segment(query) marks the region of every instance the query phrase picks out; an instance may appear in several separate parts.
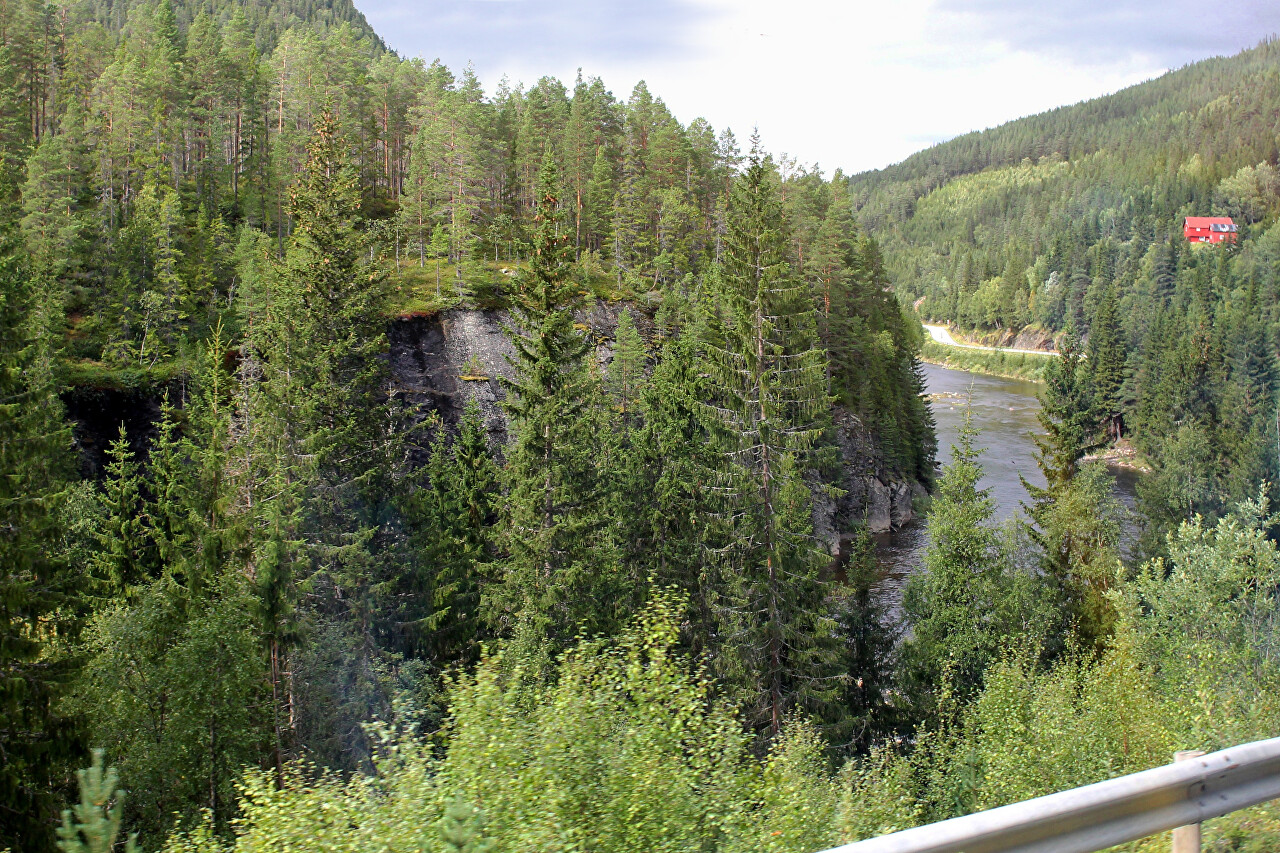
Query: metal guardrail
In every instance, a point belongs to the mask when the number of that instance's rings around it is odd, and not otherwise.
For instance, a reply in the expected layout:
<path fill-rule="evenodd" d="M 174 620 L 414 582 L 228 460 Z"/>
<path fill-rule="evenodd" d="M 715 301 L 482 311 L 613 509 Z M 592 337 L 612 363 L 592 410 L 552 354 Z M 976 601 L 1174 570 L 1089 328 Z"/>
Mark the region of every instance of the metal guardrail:
<path fill-rule="evenodd" d="M 842 846 L 823 853 L 1090 853 L 1280 798 L 1280 737 L 1242 745 L 1107 781 Z"/>

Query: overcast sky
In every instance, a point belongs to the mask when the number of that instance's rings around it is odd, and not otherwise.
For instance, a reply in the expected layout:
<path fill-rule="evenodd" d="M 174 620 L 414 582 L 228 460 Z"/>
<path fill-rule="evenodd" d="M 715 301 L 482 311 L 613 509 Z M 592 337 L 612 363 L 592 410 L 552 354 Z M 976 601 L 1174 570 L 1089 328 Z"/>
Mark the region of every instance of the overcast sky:
<path fill-rule="evenodd" d="M 962 133 L 1116 90 L 1201 58 L 1237 52 L 1280 30 L 1280 1 L 1261 0 L 830 0 L 355 0 L 377 32 L 403 56 L 439 59 L 458 71 L 470 60 L 490 93 L 504 73 L 514 82 L 555 75 L 571 87 L 578 67 L 587 76 L 599 76 L 621 101 L 642 78 L 684 124 L 701 115 L 719 129 L 729 126 L 743 140 L 758 125 L 766 149 L 832 170 L 860 171 L 889 165 L 924 147 Z"/>

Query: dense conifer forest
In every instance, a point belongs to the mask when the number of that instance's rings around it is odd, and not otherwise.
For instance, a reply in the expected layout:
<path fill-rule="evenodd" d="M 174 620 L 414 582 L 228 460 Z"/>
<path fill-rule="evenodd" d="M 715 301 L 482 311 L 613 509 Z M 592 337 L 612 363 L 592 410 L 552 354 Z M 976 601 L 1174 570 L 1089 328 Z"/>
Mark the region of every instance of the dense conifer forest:
<path fill-rule="evenodd" d="M 0 5 L 0 851 L 155 851 L 812 850 L 1165 763 L 1174 748 L 1223 746 L 1275 733 L 1280 570 L 1265 482 L 1275 464 L 1273 191 L 1258 183 L 1257 214 L 1238 249 L 1193 252 L 1170 238 L 1163 214 L 1265 178 L 1275 156 L 1240 137 L 1188 179 L 1145 128 L 1156 114 L 1183 128 L 1197 97 L 1265 125 L 1267 100 L 1248 81 L 1277 75 L 1273 47 L 1199 65 L 1097 104 L 951 143 L 880 174 L 826 177 L 697 118 L 684 125 L 642 83 L 621 100 L 595 77 L 482 87 L 472 71 L 398 58 L 349 3 L 12 2 Z M 940 471 L 918 355 L 923 334 L 906 294 L 940 319 L 953 252 L 978 281 L 1027 282 L 1018 319 L 1065 332 L 1042 393 L 1041 488 L 1028 484 L 1026 523 L 995 524 L 976 437 L 968 428 Z M 470 313 L 492 319 L 510 342 L 509 370 L 496 378 L 504 441 L 473 400 L 452 421 L 407 402 L 389 357 L 393 324 Z M 852 461 L 932 490 L 925 564 L 894 609 L 877 593 L 874 543 L 855 523 L 834 549 L 815 521 Z M 1093 451 L 1131 429 L 1153 461 L 1139 552 L 1121 547 L 1126 518 Z M 1108 215 L 1012 216 L 1040 195 L 1004 179 L 1019 172 L 1073 175 L 1061 197 L 1143 188 Z M 1208 827 L 1227 849 L 1263 849 L 1280 835 L 1280 816 L 1263 806 Z M 81 399 L 113 392 L 139 408 L 105 437 L 70 415 Z M 966 229 L 963 182 L 1006 187 Z M 1100 173 L 1122 141 L 1129 184 Z M 585 320 L 602 305 L 617 319 L 602 337 Z M 993 152 L 1051 145 L 1000 168 Z M 991 237 L 996 222 L 1045 233 Z M 949 310 L 975 310 L 963 287 Z"/>

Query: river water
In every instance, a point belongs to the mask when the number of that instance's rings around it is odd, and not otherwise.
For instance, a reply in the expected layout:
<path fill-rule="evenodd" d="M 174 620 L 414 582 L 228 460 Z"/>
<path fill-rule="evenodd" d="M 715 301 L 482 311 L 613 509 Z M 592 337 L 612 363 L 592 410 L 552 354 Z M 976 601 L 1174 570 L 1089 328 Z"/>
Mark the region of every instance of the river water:
<path fill-rule="evenodd" d="M 939 465 L 951 462 L 951 450 L 959 431 L 966 399 L 970 400 L 973 425 L 981 431 L 975 443 L 983 452 L 980 461 L 986 472 L 980 486 L 988 488 L 995 503 L 995 518 L 1002 521 L 1019 515 L 1028 497 L 1019 474 L 1038 487 L 1045 482 L 1036 464 L 1033 434 L 1039 432 L 1037 392 L 1041 386 L 1030 382 L 976 374 L 925 364 L 926 391 L 932 398 L 931 406 L 937 428 Z M 918 519 L 878 542 L 882 574 L 878 592 L 896 600 L 907 577 L 920 568 L 926 542 L 924 519 Z M 1124 469 L 1111 469 L 1117 480 L 1117 496 L 1129 509 L 1134 505 L 1134 474 Z"/>

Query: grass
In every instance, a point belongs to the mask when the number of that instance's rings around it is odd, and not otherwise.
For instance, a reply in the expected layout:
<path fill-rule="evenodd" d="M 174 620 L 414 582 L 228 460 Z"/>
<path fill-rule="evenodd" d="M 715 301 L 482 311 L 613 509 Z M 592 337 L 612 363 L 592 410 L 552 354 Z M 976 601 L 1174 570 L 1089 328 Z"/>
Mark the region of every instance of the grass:
<path fill-rule="evenodd" d="M 921 359 L 926 362 L 969 372 L 1037 382 L 1044 382 L 1044 371 L 1056 356 L 971 349 L 949 346 L 926 338 L 921 349 Z"/>
<path fill-rule="evenodd" d="M 415 257 L 388 264 L 387 271 L 391 279 L 392 301 L 387 312 L 393 317 L 428 316 L 450 308 L 504 307 L 509 300 L 509 292 L 516 286 L 518 273 L 527 269 L 527 263 L 479 261 L 466 264 L 463 269 L 461 291 L 456 265 L 442 262 L 440 266 L 438 284 L 435 260 L 429 260 L 421 267 Z M 581 295 L 609 302 L 616 302 L 635 298 L 635 293 L 625 287 L 619 287 L 616 277 L 602 269 L 577 267 L 570 273 L 581 289 Z M 484 299 L 477 299 L 476 293 L 485 293 Z"/>
<path fill-rule="evenodd" d="M 63 381 L 67 385 L 73 387 L 127 390 L 162 386 L 190 372 L 191 364 L 182 359 L 174 359 L 149 367 L 121 367 L 90 359 L 68 359 L 61 364 Z"/>

